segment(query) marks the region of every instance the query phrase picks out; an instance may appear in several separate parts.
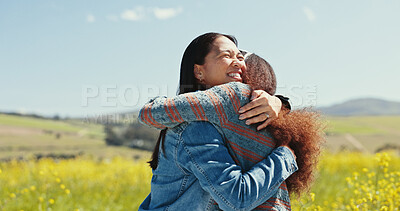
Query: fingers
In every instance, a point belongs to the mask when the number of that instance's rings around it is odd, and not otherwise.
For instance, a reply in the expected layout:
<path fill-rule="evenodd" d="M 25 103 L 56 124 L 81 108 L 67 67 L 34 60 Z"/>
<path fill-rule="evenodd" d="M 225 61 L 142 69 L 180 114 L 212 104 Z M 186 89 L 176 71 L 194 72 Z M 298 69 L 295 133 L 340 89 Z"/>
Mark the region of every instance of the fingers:
<path fill-rule="evenodd" d="M 262 122 L 268 119 L 268 115 L 267 117 L 266 113 L 261 113 L 263 114 L 258 115 L 246 120 L 246 125 L 248 125 L 256 123 Z"/>
<path fill-rule="evenodd" d="M 250 99 L 251 100 L 258 98 L 258 97 L 264 93 L 264 91 L 262 90 L 253 90 L 252 95 Z"/>
<path fill-rule="evenodd" d="M 241 114 L 245 113 L 250 110 L 256 107 L 261 105 L 261 103 L 259 101 L 255 100 L 253 101 L 252 101 L 248 103 L 239 109 L 239 113 L 243 113 Z"/>
<path fill-rule="evenodd" d="M 266 121 L 257 127 L 257 130 L 261 130 L 265 128 L 270 124 L 268 123 L 270 123 L 276 118 L 268 118 Z"/>
<path fill-rule="evenodd" d="M 248 125 L 256 123 L 263 123 L 257 127 L 257 131 L 263 129 L 274 120 L 277 118 L 280 111 L 281 105 L 281 101 L 277 97 L 269 95 L 269 94 L 262 90 L 254 90 L 252 94 L 252 101 L 240 108 L 239 113 L 242 113 L 239 117 L 240 120 L 247 119 L 246 124 Z"/>
<path fill-rule="evenodd" d="M 256 107 L 259 107 L 261 105 L 265 106 L 269 106 L 269 104 L 267 96 L 264 96 L 264 94 L 260 94 L 262 95 L 258 95 L 258 97 L 252 100 L 252 101 L 240 108 L 239 113 L 244 113 Z"/>
<path fill-rule="evenodd" d="M 260 105 L 259 106 L 254 108 L 254 109 L 249 110 L 244 113 L 242 113 L 239 117 L 240 120 L 251 118 L 257 116 L 261 114 L 268 113 L 266 114 L 271 115 L 267 112 L 269 111 L 269 107 L 268 106 Z"/>

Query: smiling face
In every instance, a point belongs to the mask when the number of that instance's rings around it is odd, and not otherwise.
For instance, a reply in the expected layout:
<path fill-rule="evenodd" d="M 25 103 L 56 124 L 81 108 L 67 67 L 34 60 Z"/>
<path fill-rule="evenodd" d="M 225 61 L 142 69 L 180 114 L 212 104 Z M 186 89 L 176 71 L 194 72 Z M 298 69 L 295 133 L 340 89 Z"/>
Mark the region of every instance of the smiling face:
<path fill-rule="evenodd" d="M 245 68 L 245 64 L 243 56 L 235 44 L 231 40 L 224 36 L 220 36 L 214 40 L 211 50 L 205 58 L 204 64 L 201 65 L 195 64 L 194 71 L 195 76 L 200 82 L 208 87 L 236 81 L 242 82 L 242 73 Z"/>

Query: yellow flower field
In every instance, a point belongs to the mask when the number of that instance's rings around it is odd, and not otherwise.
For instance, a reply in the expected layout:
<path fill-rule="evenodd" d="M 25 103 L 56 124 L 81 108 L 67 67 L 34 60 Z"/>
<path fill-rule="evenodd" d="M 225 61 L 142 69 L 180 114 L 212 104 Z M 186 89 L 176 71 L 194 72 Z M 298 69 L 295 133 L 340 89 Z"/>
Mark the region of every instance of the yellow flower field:
<path fill-rule="evenodd" d="M 98 161 L 91 158 L 82 158 L 68 160 L 58 160 L 44 159 L 37 161 L 26 161 L 22 162 L 14 161 L 0 163 L 0 210 L 30 210 L 136 210 L 150 190 L 151 171 L 144 160 L 134 161 L 130 159 L 120 158 Z M 310 193 L 305 193 L 299 200 L 293 197 L 292 202 L 293 210 L 399 210 L 400 204 L 400 158 L 394 154 L 386 153 L 373 155 L 356 153 L 347 153 L 331 154 L 327 153 L 322 156 L 317 179 Z"/>

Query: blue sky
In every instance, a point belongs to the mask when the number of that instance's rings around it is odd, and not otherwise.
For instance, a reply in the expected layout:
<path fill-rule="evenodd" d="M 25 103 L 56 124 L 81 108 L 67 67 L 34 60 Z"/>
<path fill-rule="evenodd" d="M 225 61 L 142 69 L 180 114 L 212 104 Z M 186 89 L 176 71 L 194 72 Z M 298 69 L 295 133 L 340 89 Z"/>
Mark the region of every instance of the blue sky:
<path fill-rule="evenodd" d="M 359 97 L 378 97 L 383 99 L 399 101 L 400 80 L 400 1 L 355 0 L 322 1 L 318 0 L 300 1 L 200 1 L 141 1 L 52 1 L 48 0 L 28 1 L 10 1 L 0 0 L 0 110 L 74 117 L 79 116 L 93 116 L 138 109 L 151 97 L 158 95 L 175 96 L 179 75 L 180 60 L 184 50 L 191 40 L 203 33 L 213 31 L 235 35 L 239 42 L 239 47 L 256 53 L 267 59 L 274 68 L 278 79 L 278 93 L 290 96 L 294 106 L 324 106 Z"/>

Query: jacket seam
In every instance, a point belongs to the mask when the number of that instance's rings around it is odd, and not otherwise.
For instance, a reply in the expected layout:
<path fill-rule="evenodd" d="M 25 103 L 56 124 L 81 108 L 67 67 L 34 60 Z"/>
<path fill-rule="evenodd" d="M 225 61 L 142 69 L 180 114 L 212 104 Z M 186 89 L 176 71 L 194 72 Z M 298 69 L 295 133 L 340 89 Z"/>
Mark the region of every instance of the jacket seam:
<path fill-rule="evenodd" d="M 183 188 L 185 187 L 188 180 L 188 176 L 186 175 L 185 175 L 182 181 L 180 189 L 178 193 L 177 198 L 179 198 L 183 193 L 185 189 Z"/>
<path fill-rule="evenodd" d="M 174 159 L 174 163 L 182 173 L 186 176 L 190 175 L 188 173 L 188 172 L 181 167 L 178 161 L 178 149 L 180 146 L 182 142 L 182 134 L 181 132 L 176 135 L 178 135 L 177 140 L 178 140 L 177 145 L 175 150 Z"/>
<path fill-rule="evenodd" d="M 204 171 L 199 165 L 193 158 L 192 154 L 190 152 L 187 148 L 188 147 L 184 146 L 185 151 L 187 152 L 191 160 L 195 166 L 206 179 L 213 192 L 219 197 L 230 207 L 236 210 L 241 210 L 236 208 L 226 199 L 220 194 L 212 184 L 210 180 L 207 175 L 206 175 Z"/>

